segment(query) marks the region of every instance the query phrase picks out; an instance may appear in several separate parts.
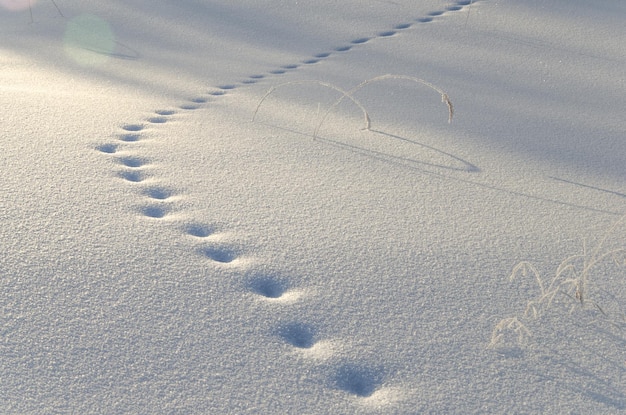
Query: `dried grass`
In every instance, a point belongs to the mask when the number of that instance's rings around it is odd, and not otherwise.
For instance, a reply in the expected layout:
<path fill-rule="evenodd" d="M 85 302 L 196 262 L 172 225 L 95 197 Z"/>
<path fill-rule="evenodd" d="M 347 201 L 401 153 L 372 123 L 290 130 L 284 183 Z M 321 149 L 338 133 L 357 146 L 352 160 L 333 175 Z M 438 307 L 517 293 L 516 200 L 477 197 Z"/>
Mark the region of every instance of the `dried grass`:
<path fill-rule="evenodd" d="M 362 111 L 365 125 L 363 130 L 371 130 L 371 119 L 366 109 L 354 96 L 355 93 L 367 85 L 376 82 L 384 80 L 407 80 L 424 85 L 440 94 L 442 102 L 446 104 L 448 111 L 448 123 L 451 123 L 454 113 L 454 107 L 447 93 L 433 84 L 420 78 L 403 75 L 386 74 L 366 80 L 350 90 L 345 90 L 333 84 L 317 80 L 297 81 L 287 82 L 271 87 L 259 101 L 252 117 L 252 121 L 254 121 L 261 106 L 266 99 L 278 89 L 285 86 L 309 83 L 314 83 L 334 90 L 342 94 L 324 113 L 321 118 L 313 133 L 313 137 L 317 138 L 320 129 L 329 115 L 331 111 L 341 104 L 346 98 L 353 102 Z"/>
<path fill-rule="evenodd" d="M 540 292 L 538 296 L 528 301 L 523 316 L 502 319 L 495 327 L 488 348 L 494 348 L 502 338 L 501 331 L 506 330 L 511 330 L 530 337 L 530 332 L 522 322 L 523 318 L 536 320 L 551 308 L 558 294 L 572 300 L 570 313 L 574 311 L 576 307 L 584 308 L 588 304 L 599 311 L 604 317 L 623 319 L 624 316 L 610 316 L 595 299 L 589 295 L 592 271 L 596 266 L 605 261 L 611 259 L 617 266 L 626 268 L 626 248 L 607 248 L 606 244 L 610 236 L 614 234 L 621 224 L 626 223 L 626 215 L 619 220 L 608 230 L 594 249 L 588 252 L 585 246 L 582 254 L 571 255 L 561 262 L 558 266 L 553 277 L 546 283 L 535 266 L 529 262 L 521 262 L 514 267 L 510 276 L 510 281 L 530 276 L 536 281 Z"/>

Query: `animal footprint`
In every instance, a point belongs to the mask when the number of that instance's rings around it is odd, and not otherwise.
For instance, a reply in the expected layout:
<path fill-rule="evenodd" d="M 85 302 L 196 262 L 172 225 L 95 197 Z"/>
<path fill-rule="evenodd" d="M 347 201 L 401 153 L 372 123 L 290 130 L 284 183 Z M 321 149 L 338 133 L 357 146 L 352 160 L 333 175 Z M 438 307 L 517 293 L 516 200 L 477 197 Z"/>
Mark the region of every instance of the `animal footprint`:
<path fill-rule="evenodd" d="M 146 178 L 145 174 L 139 171 L 124 171 L 119 173 L 119 176 L 125 180 L 131 182 L 136 183 L 144 181 Z"/>
<path fill-rule="evenodd" d="M 176 112 L 172 110 L 158 110 L 154 113 L 158 115 L 157 116 L 148 118 L 148 120 L 147 121 L 153 124 L 162 124 L 167 122 L 168 118 L 167 117 L 172 115 Z"/>
<path fill-rule="evenodd" d="M 316 342 L 315 335 L 316 337 L 316 331 L 312 326 L 300 323 L 291 323 L 277 329 L 278 335 L 294 347 L 306 349 L 313 347 Z"/>
<path fill-rule="evenodd" d="M 169 189 L 161 187 L 150 187 L 152 188 L 145 189 L 143 193 L 148 197 L 154 199 L 161 200 L 165 200 L 173 196 L 173 191 Z"/>
<path fill-rule="evenodd" d="M 263 276 L 259 276 L 261 277 L 256 277 L 250 281 L 249 286 L 252 292 L 269 299 L 277 299 L 283 296 L 288 288 L 286 283 L 277 279 Z"/>
<path fill-rule="evenodd" d="M 363 37 L 361 38 L 355 39 L 350 42 L 353 44 L 363 44 L 369 41 L 371 39 L 367 37 Z"/>
<path fill-rule="evenodd" d="M 116 152 L 118 147 L 117 145 L 113 144 L 104 144 L 97 147 L 95 148 L 99 151 L 103 153 L 112 154 Z"/>
<path fill-rule="evenodd" d="M 175 111 L 173 110 L 156 110 L 155 113 L 162 116 L 170 116 L 175 114 Z"/>
<path fill-rule="evenodd" d="M 185 227 L 185 232 L 189 235 L 199 238 L 205 238 L 209 236 L 215 232 L 215 229 L 212 227 L 204 224 L 194 223 L 195 224 L 190 224 Z"/>
<path fill-rule="evenodd" d="M 199 105 L 195 104 L 181 104 L 179 108 L 185 110 L 195 110 L 199 108 Z"/>
<path fill-rule="evenodd" d="M 136 133 L 144 129 L 144 126 L 141 124 L 129 124 L 122 126 L 123 131 L 124 129 L 128 133 L 121 134 L 119 137 L 120 140 L 126 142 L 134 142 L 140 140 L 140 135 Z"/>
<path fill-rule="evenodd" d="M 194 97 L 196 98 L 191 98 L 188 103 L 183 104 L 178 107 L 184 110 L 194 110 L 200 108 L 200 105 L 205 103 L 208 102 L 208 98 L 202 97 Z M 160 114 L 163 115 L 165 114 Z"/>
<path fill-rule="evenodd" d="M 146 206 L 141 209 L 141 213 L 145 216 L 150 218 L 159 219 L 160 219 L 166 216 L 168 212 L 166 208 L 159 206 Z"/>
<path fill-rule="evenodd" d="M 384 379 L 384 372 L 381 368 L 376 368 L 354 364 L 346 364 L 341 366 L 336 370 L 333 381 L 338 388 L 354 395 L 361 397 L 368 397 L 372 395 L 382 386 Z"/>
<path fill-rule="evenodd" d="M 119 138 L 120 140 L 126 142 L 132 142 L 139 141 L 140 137 L 140 135 L 138 134 L 123 134 L 119 136 Z"/>
<path fill-rule="evenodd" d="M 123 130 L 131 132 L 135 132 L 140 131 L 144 129 L 144 126 L 141 124 L 129 124 L 122 126 L 122 128 Z"/>
<path fill-rule="evenodd" d="M 225 247 L 204 247 L 199 250 L 200 254 L 201 254 L 211 260 L 216 262 L 225 264 L 233 262 L 238 256 L 237 252 L 235 250 Z"/>
<path fill-rule="evenodd" d="M 257 82 L 265 77 L 265 75 L 259 74 L 255 75 L 252 75 L 247 78 L 249 79 L 244 80 L 243 83 L 248 84 L 253 84 Z"/>
<path fill-rule="evenodd" d="M 117 160 L 123 165 L 130 168 L 138 168 L 143 166 L 148 163 L 143 159 L 138 157 L 124 157 Z"/>
<path fill-rule="evenodd" d="M 233 84 L 225 84 L 227 85 L 222 85 L 218 86 L 219 89 L 224 90 L 232 90 L 236 88 L 237 86 Z"/>
<path fill-rule="evenodd" d="M 165 123 L 167 122 L 167 118 L 163 116 L 159 116 L 155 117 L 152 117 L 147 120 L 149 122 L 155 124 L 160 124 Z"/>

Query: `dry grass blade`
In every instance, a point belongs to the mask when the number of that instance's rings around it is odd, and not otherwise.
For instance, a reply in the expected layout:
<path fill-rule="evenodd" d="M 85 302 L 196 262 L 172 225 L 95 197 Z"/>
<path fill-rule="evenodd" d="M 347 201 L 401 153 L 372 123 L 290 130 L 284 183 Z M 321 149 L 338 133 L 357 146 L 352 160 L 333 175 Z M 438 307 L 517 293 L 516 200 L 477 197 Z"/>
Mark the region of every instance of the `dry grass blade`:
<path fill-rule="evenodd" d="M 454 113 L 454 107 L 447 93 L 433 84 L 420 78 L 404 75 L 387 74 L 372 78 L 362 82 L 355 87 L 343 93 L 343 95 L 328 108 L 314 132 L 314 137 L 317 137 L 320 129 L 330 112 L 335 108 L 346 98 L 354 100 L 352 95 L 360 89 L 369 84 L 379 81 L 391 79 L 403 80 L 407 80 L 424 85 L 437 92 L 441 95 L 442 102 L 446 104 L 448 108 L 448 123 L 451 123 Z M 370 130 L 371 123 L 368 116 L 364 130 Z"/>
<path fill-rule="evenodd" d="M 607 248 L 609 237 L 614 234 L 620 225 L 626 222 L 626 216 L 623 216 L 605 233 L 600 241 L 590 253 L 585 247 L 582 254 L 571 255 L 563 260 L 558 266 L 552 279 L 547 287 L 537 269 L 530 262 L 520 262 L 514 267 L 510 276 L 511 281 L 515 280 L 519 275 L 527 276 L 529 272 L 533 274 L 541 291 L 541 295 L 527 301 L 526 307 L 523 317 L 530 317 L 537 319 L 552 306 L 557 294 L 561 294 L 573 301 L 570 310 L 570 314 L 577 307 L 584 308 L 586 304 L 590 304 L 594 307 L 605 317 L 609 319 L 615 318 L 615 314 L 608 311 L 595 301 L 593 292 L 596 287 L 590 285 L 592 272 L 596 266 L 608 259 L 613 261 L 619 267 L 626 266 L 626 247 Z M 520 343 L 523 337 L 530 334 L 517 316 L 502 319 L 493 330 L 490 347 L 502 340 L 503 332 L 507 330 L 512 330 L 519 334 Z M 618 240 L 621 245 L 624 241 Z"/>
<path fill-rule="evenodd" d="M 518 274 L 522 273 L 522 276 L 526 277 L 528 273 L 527 271 L 530 270 L 534 276 L 540 288 L 542 295 L 545 295 L 545 289 L 540 275 L 537 269 L 529 262 L 523 261 L 516 265 L 513 269 L 511 275 L 508 280 L 512 281 L 515 280 Z"/>
<path fill-rule="evenodd" d="M 259 111 L 264 101 L 278 89 L 286 86 L 293 85 L 312 83 L 332 89 L 342 94 L 324 113 L 314 131 L 313 138 L 317 137 L 320 129 L 332 110 L 347 98 L 353 102 L 362 111 L 365 123 L 364 130 L 369 130 L 371 126 L 371 120 L 365 108 L 353 95 L 358 90 L 371 83 L 383 80 L 392 79 L 407 80 L 424 85 L 440 94 L 442 102 L 445 103 L 448 109 L 448 122 L 450 123 L 454 114 L 454 107 L 447 93 L 431 83 L 420 78 L 403 75 L 386 74 L 366 80 L 350 90 L 345 90 L 333 84 L 316 80 L 292 81 L 273 86 L 269 89 L 259 101 L 253 114 L 252 121 L 254 122 Z"/>
<path fill-rule="evenodd" d="M 369 116 L 363 105 L 357 100 L 351 96 L 349 92 L 342 89 L 332 84 L 321 81 L 315 80 L 304 80 L 302 81 L 293 81 L 287 82 L 271 87 L 259 101 L 255 110 L 253 114 L 252 121 L 254 122 L 256 118 L 258 112 L 261 106 L 266 99 L 275 91 L 280 88 L 291 85 L 306 84 L 317 84 L 334 90 L 342 94 L 342 99 L 345 97 L 349 98 L 355 105 L 357 105 L 362 112 L 365 120 L 366 125 L 369 127 L 370 121 Z"/>
<path fill-rule="evenodd" d="M 34 23 L 33 17 L 32 6 L 32 0 L 29 0 L 28 4 L 29 8 L 30 17 L 31 21 L 30 23 Z M 64 14 L 63 14 L 55 1 L 56 0 L 51 0 L 51 1 L 59 14 L 61 17 L 65 18 Z"/>
<path fill-rule="evenodd" d="M 446 106 L 447 104 L 449 114 L 448 123 L 451 123 L 454 113 L 454 107 L 451 101 L 446 93 L 445 93 L 443 94 L 442 95 L 442 102 L 446 103 Z"/>
<path fill-rule="evenodd" d="M 517 336 L 517 340 L 519 344 L 524 344 L 528 338 L 532 337 L 530 330 L 516 317 L 509 317 L 501 320 L 494 328 L 489 344 L 486 348 L 491 349 L 496 348 L 502 341 L 507 331 L 514 332 Z"/>

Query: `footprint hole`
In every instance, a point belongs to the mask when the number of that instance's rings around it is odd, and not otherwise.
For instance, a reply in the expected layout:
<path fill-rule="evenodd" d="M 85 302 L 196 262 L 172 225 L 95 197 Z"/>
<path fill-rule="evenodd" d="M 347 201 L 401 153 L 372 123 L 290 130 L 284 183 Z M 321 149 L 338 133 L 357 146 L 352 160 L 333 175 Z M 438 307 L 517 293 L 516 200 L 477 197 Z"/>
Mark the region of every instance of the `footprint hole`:
<path fill-rule="evenodd" d="M 290 70 L 297 69 L 298 67 L 298 65 L 296 64 L 290 64 L 286 65 L 283 65 L 282 68 Z"/>
<path fill-rule="evenodd" d="M 454 6 L 450 6 L 446 7 L 446 10 L 449 11 L 458 11 L 462 9 L 463 7 L 459 5 L 452 5 Z"/>
<path fill-rule="evenodd" d="M 424 23 L 428 22 L 432 22 L 433 20 L 433 18 L 431 17 L 422 17 L 424 18 L 419 18 L 415 20 L 418 22 Z"/>
<path fill-rule="evenodd" d="M 204 224 L 197 223 L 193 223 L 185 226 L 185 232 L 189 235 L 200 238 L 205 238 L 209 236 L 215 232 L 214 227 Z"/>
<path fill-rule="evenodd" d="M 112 154 L 116 152 L 117 150 L 117 145 L 113 144 L 104 144 L 97 147 L 95 148 L 99 151 L 103 153 Z"/>
<path fill-rule="evenodd" d="M 126 142 L 135 142 L 140 140 L 140 135 L 138 134 L 123 134 L 119 136 L 119 138 L 120 140 Z"/>
<path fill-rule="evenodd" d="M 443 12 L 445 11 L 433 11 L 435 12 L 431 12 L 430 11 L 429 16 L 439 16 L 445 13 Z"/>
<path fill-rule="evenodd" d="M 381 386 L 384 380 L 384 372 L 382 369 L 352 364 L 347 364 L 338 368 L 335 374 L 334 380 L 338 388 L 354 395 L 361 397 L 369 397 Z"/>
<path fill-rule="evenodd" d="M 145 190 L 144 189 L 144 194 L 148 197 L 154 199 L 161 200 L 165 200 L 173 196 L 174 192 L 171 190 L 166 188 L 160 187 L 152 187 Z"/>
<path fill-rule="evenodd" d="M 179 108 L 185 110 L 195 110 L 199 108 L 199 106 L 198 105 L 190 104 L 183 104 L 182 106 L 181 104 Z"/>
<path fill-rule="evenodd" d="M 162 124 L 167 122 L 167 118 L 162 116 L 157 116 L 159 117 L 152 117 L 148 119 L 148 122 L 155 124 Z"/>
<path fill-rule="evenodd" d="M 227 248 L 221 247 L 205 247 L 200 249 L 200 253 L 204 256 L 216 262 L 223 263 L 229 263 L 233 261 L 238 257 L 235 251 Z"/>
<path fill-rule="evenodd" d="M 301 323 L 291 323 L 280 327 L 277 331 L 277 334 L 288 343 L 294 347 L 307 349 L 312 347 L 316 343 L 315 339 L 316 333 L 315 329 L 309 325 Z"/>
<path fill-rule="evenodd" d="M 249 287 L 251 290 L 253 292 L 264 297 L 273 299 L 280 298 L 284 294 L 288 287 L 286 283 L 278 279 L 273 278 L 265 276 L 258 276 L 249 281 Z"/>
<path fill-rule="evenodd" d="M 394 29 L 398 30 L 402 30 L 410 28 L 412 25 L 409 23 L 402 23 L 404 24 L 399 24 L 394 27 Z"/>
<path fill-rule="evenodd" d="M 286 73 L 286 70 L 282 69 L 275 69 L 277 70 L 272 70 L 268 72 L 271 74 L 278 75 Z"/>
<path fill-rule="evenodd" d="M 353 44 L 363 44 L 369 41 L 371 39 L 367 37 L 365 37 L 361 38 L 355 39 L 350 42 Z"/>
<path fill-rule="evenodd" d="M 314 64 L 319 62 L 319 59 L 308 59 L 303 61 L 304 64 Z"/>
<path fill-rule="evenodd" d="M 219 89 L 224 90 L 232 90 L 236 88 L 237 86 L 233 84 L 225 84 L 227 85 L 222 85 L 218 86 Z"/>
<path fill-rule="evenodd" d="M 124 171 L 119 174 L 119 176 L 127 181 L 137 183 L 142 181 L 145 180 L 145 175 L 142 173 L 138 171 Z"/>
<path fill-rule="evenodd" d="M 141 213 L 145 216 L 147 217 L 159 219 L 164 217 L 167 213 L 167 209 L 163 207 L 159 206 L 146 206 L 141 209 Z"/>
<path fill-rule="evenodd" d="M 158 110 L 154 112 L 158 115 L 165 116 L 170 116 L 175 114 L 175 111 L 173 110 Z"/>
<path fill-rule="evenodd" d="M 121 128 L 127 131 L 131 131 L 135 132 L 136 131 L 140 131 L 144 128 L 143 124 L 129 124 L 122 126 L 123 127 Z"/>
<path fill-rule="evenodd" d="M 137 157 L 124 157 L 119 159 L 119 162 L 123 165 L 130 168 L 138 168 L 146 164 L 147 163 L 144 159 Z"/>
<path fill-rule="evenodd" d="M 394 31 L 386 31 L 379 33 L 378 36 L 383 37 L 389 37 L 394 35 L 397 33 Z"/>
<path fill-rule="evenodd" d="M 335 51 L 339 52 L 343 52 L 348 51 L 353 47 L 351 46 L 343 46 L 335 48 Z"/>

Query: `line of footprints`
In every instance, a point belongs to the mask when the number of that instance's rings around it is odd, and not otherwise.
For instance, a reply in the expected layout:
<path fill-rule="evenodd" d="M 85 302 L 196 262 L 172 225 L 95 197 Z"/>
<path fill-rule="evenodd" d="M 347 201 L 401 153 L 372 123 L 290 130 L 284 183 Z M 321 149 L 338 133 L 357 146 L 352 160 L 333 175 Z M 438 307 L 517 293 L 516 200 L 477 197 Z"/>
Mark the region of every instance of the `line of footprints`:
<path fill-rule="evenodd" d="M 114 155 L 117 163 L 123 167 L 118 174 L 121 179 L 134 184 L 139 184 L 148 178 L 141 169 L 149 162 L 140 156 L 126 155 L 128 151 L 120 151 L 123 144 L 138 142 L 143 138 L 142 132 L 148 128 L 143 124 L 128 124 L 121 127 L 122 131 L 117 138 L 120 143 L 107 143 L 96 148 L 102 153 Z M 385 375 L 382 369 L 358 364 L 345 364 L 333 371 L 331 382 L 339 389 L 361 397 L 371 396 L 382 384 Z M 259 276 L 247 282 L 250 291 L 268 300 L 289 303 L 299 299 L 300 293 L 291 289 L 285 281 L 270 276 Z M 276 335 L 295 348 L 314 350 L 315 346 L 320 346 L 317 331 L 312 325 L 296 322 L 290 322 L 279 327 L 274 331 Z M 165 187 L 149 185 L 140 190 L 142 194 L 153 202 L 140 209 L 140 214 L 148 218 L 157 219 L 165 218 L 170 212 L 166 204 L 168 198 L 175 196 L 173 191 Z M 229 264 L 237 258 L 237 251 L 220 246 L 205 245 L 198 250 L 199 253 L 218 264 Z M 203 239 L 213 235 L 216 229 L 211 225 L 196 222 L 187 225 L 183 231 L 188 235 Z M 177 112 L 173 110 L 157 110 L 154 115 L 146 120 L 147 124 L 164 124 Z M 201 104 L 209 101 L 203 98 L 194 98 L 178 108 L 188 110 L 200 108 Z M 317 352 L 324 354 L 324 345 Z M 122 153 L 121 157 L 116 155 Z"/>
<path fill-rule="evenodd" d="M 102 153 L 115 156 L 115 160 L 122 168 L 118 175 L 121 179 L 133 184 L 140 184 L 148 178 L 143 169 L 148 163 L 147 159 L 133 155 L 127 155 L 126 148 L 143 139 L 148 126 L 156 126 L 167 123 L 177 113 L 201 109 L 214 99 L 224 95 L 237 88 L 256 83 L 266 78 L 281 75 L 305 65 L 316 64 L 338 52 L 345 52 L 376 38 L 387 38 L 397 35 L 399 31 L 409 29 L 415 24 L 431 22 L 447 13 L 460 11 L 476 3 L 472 0 L 458 0 L 441 10 L 431 12 L 408 23 L 401 23 L 394 26 L 392 30 L 383 31 L 374 36 L 357 38 L 348 44 L 336 47 L 333 51 L 319 53 L 296 64 L 283 65 L 264 74 L 252 75 L 238 83 L 222 85 L 212 89 L 205 94 L 190 99 L 174 109 L 157 110 L 143 122 L 123 125 L 116 141 L 100 145 L 96 149 Z M 383 387 L 387 373 L 384 368 L 360 363 L 345 363 L 333 370 L 330 381 L 336 388 L 357 397 L 368 398 Z M 275 333 L 287 343 L 297 349 L 313 349 L 320 346 L 319 336 L 315 327 L 302 323 L 290 323 L 280 327 Z M 147 185 L 140 192 L 152 202 L 140 209 L 140 215 L 157 220 L 164 218 L 171 212 L 166 201 L 174 196 L 173 191 L 165 187 Z M 298 294 L 283 282 L 269 277 L 261 277 L 249 282 L 249 289 L 255 294 L 267 299 L 288 301 L 297 299 Z M 205 245 L 197 252 L 218 264 L 227 264 L 237 260 L 238 251 L 222 246 Z M 192 223 L 184 229 L 185 234 L 200 238 L 206 238 L 214 234 L 215 230 L 213 226 L 201 223 Z"/>

